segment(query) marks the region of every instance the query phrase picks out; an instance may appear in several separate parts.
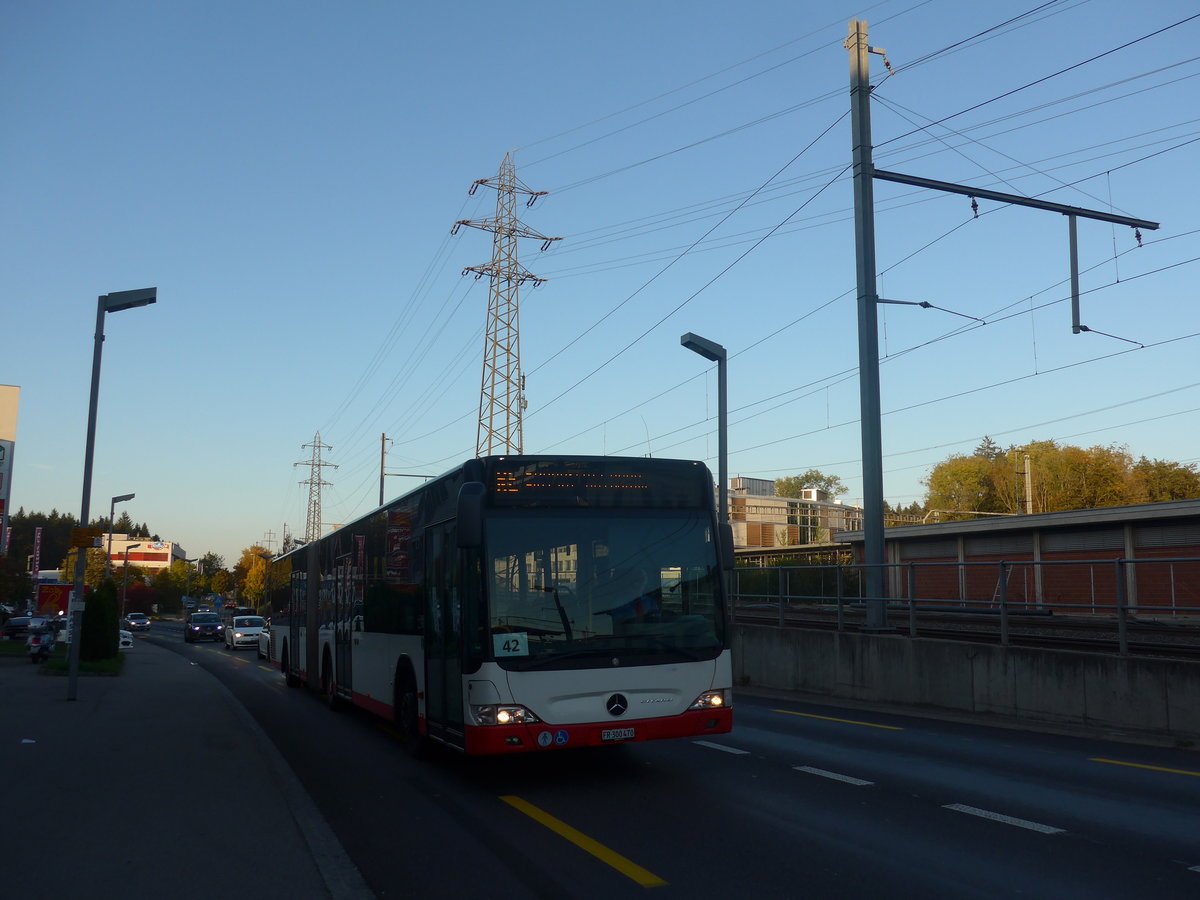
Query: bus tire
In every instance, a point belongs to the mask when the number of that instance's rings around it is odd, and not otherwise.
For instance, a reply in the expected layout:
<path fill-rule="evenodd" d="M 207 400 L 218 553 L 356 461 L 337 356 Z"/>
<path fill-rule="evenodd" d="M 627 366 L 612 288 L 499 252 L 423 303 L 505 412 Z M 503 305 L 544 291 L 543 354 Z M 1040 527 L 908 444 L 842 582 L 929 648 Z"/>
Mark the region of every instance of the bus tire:
<path fill-rule="evenodd" d="M 394 691 L 394 716 L 406 751 L 414 758 L 421 758 L 426 755 L 428 743 L 426 738 L 420 734 L 419 721 L 419 706 L 415 676 L 410 665 L 404 664 L 398 667 Z"/>
<path fill-rule="evenodd" d="M 299 687 L 301 683 L 299 678 L 294 675 L 290 668 L 290 664 L 288 648 L 285 643 L 281 652 L 281 666 L 285 679 L 285 683 L 287 687 L 292 688 Z"/>
<path fill-rule="evenodd" d="M 336 684 L 334 680 L 331 658 L 328 648 L 323 653 L 321 682 L 323 696 L 329 708 L 333 711 L 340 711 L 343 707 L 343 702 L 336 692 Z"/>

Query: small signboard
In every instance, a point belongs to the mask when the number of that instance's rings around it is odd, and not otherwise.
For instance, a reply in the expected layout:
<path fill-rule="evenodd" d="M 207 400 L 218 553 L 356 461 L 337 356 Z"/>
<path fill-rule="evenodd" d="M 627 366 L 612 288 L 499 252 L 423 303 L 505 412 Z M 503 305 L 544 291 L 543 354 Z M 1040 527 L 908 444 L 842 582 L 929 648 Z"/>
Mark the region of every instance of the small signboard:
<path fill-rule="evenodd" d="M 98 528 L 71 528 L 71 546 L 78 548 L 89 548 L 97 546 L 96 541 L 102 536 L 102 530 Z"/>

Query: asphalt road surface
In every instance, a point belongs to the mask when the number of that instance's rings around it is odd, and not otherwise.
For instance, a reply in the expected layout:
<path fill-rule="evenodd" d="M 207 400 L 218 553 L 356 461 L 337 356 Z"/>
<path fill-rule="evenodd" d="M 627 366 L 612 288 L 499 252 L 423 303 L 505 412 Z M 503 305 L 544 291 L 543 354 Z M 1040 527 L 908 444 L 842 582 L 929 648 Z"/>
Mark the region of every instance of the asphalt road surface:
<path fill-rule="evenodd" d="M 334 713 L 308 690 L 292 690 L 251 650 L 227 651 L 222 644 L 184 644 L 181 625 L 157 623 L 149 639 L 183 654 L 228 685 L 279 748 L 377 897 L 602 898 L 622 897 L 889 898 L 1200 898 L 1200 753 L 905 717 L 738 695 L 734 731 L 711 741 L 676 741 L 589 750 L 550 751 L 500 759 L 465 759 L 443 752 L 424 762 L 408 758 L 390 725 L 359 711 Z M 246 810 L 245 838 L 257 841 L 270 859 L 270 836 L 254 834 L 252 810 Z"/>

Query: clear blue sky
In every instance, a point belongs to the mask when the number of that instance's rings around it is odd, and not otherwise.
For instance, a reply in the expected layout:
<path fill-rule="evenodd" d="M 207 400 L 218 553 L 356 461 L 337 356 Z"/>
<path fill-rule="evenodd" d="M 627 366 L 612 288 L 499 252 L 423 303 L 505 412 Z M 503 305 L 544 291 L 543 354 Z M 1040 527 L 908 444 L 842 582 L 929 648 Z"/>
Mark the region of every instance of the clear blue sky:
<path fill-rule="evenodd" d="M 137 492 L 126 511 L 193 555 L 216 551 L 232 566 L 245 546 L 305 530 L 308 449 L 317 431 L 327 445 L 322 519 L 345 523 L 378 503 L 380 433 L 390 436 L 389 471 L 438 474 L 474 453 L 488 285 L 459 273 L 491 258 L 491 235 L 451 224 L 494 215 L 494 191 L 466 192 L 513 151 L 523 183 L 551 193 L 521 215 L 530 228 L 564 239 L 547 252 L 525 241 L 520 261 L 548 282 L 521 294 L 521 356 L 527 380 L 525 451 L 699 457 L 716 470 L 716 370 L 678 345 L 687 330 L 725 344 L 730 354 L 730 474 L 770 478 L 816 468 L 844 479 L 849 503 L 861 498 L 846 22 L 861 15 L 897 74 L 872 57 L 877 166 L 1162 222 L 1137 245 L 1130 229 L 1080 222 L 1083 321 L 1094 333 L 1071 335 L 1066 218 L 982 201 L 974 219 L 968 198 L 876 184 L 880 295 L 949 309 L 885 306 L 879 315 L 886 498 L 895 503 L 922 499 L 928 469 L 954 452 L 970 453 L 986 434 L 1004 446 L 1045 439 L 1197 463 L 1200 331 L 1196 286 L 1200 248 L 1200 17 L 1194 3 L 1172 0 L 963 3 L 952 0 L 544 3 L 53 2 L 7 4 L 0 14 L 0 336 L 0 382 L 22 386 L 12 506 L 79 513 L 95 299 L 101 293 L 156 285 L 158 305 L 108 316 L 91 514 L 106 515 L 112 495 Z M 388 477 L 389 497 L 415 482 Z"/>

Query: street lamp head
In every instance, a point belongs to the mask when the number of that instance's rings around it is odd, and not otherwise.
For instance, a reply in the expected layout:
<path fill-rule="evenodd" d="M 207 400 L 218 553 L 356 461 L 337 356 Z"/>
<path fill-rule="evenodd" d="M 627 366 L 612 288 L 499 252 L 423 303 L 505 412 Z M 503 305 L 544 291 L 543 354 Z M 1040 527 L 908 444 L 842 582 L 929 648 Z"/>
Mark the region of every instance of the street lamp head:
<path fill-rule="evenodd" d="M 135 498 L 135 493 L 130 493 L 126 494 L 115 496 L 111 499 L 113 504 L 120 502 L 125 502 L 131 500 Z"/>
<path fill-rule="evenodd" d="M 724 361 L 726 357 L 726 351 L 723 346 L 690 332 L 681 336 L 680 342 L 682 346 L 714 362 Z"/>
<path fill-rule="evenodd" d="M 104 312 L 111 313 L 152 304 L 156 302 L 156 287 L 109 293 L 103 297 Z"/>

